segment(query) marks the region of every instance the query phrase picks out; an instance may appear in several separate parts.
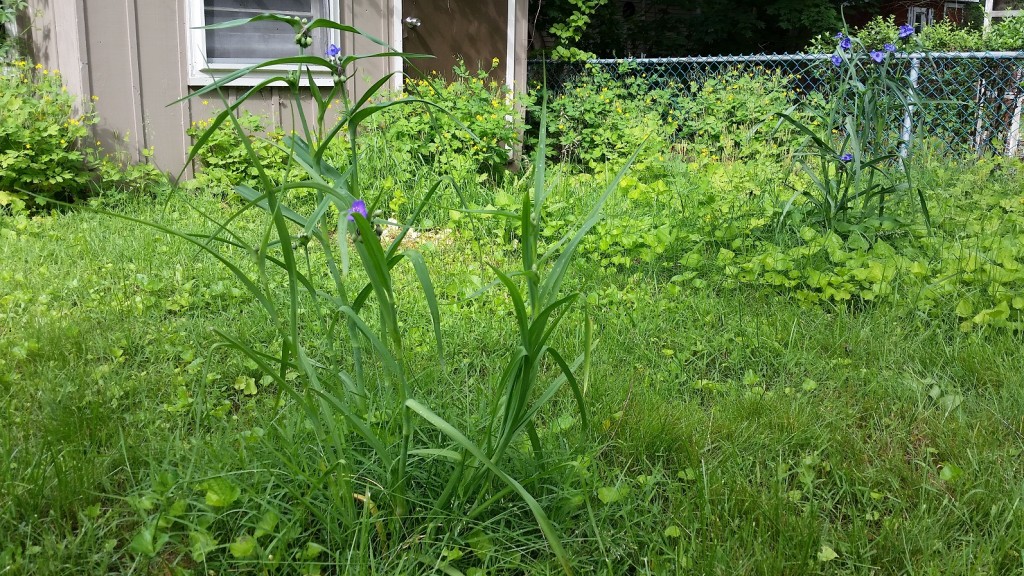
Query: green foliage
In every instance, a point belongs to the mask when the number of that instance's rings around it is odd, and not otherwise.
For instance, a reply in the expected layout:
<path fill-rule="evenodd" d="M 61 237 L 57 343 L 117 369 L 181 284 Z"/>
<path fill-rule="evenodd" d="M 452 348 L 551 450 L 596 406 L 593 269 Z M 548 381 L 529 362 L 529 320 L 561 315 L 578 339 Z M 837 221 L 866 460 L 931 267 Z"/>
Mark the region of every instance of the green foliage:
<path fill-rule="evenodd" d="M 230 122 L 256 173 L 228 204 L 214 194 L 174 194 L 156 202 L 127 197 L 114 220 L 92 212 L 0 216 L 0 415 L 9 425 L 0 428 L 0 572 L 185 573 L 275 573 L 450 574 L 850 572 L 877 565 L 894 572 L 1014 573 L 1020 562 L 1021 437 L 1016 424 L 1023 413 L 1024 246 L 1024 172 L 1016 160 L 974 159 L 962 163 L 917 151 L 906 162 L 916 185 L 930 194 L 931 231 L 917 221 L 917 201 L 905 195 L 891 197 L 883 218 L 864 218 L 856 229 L 828 230 L 814 216 L 813 199 L 791 195 L 815 187 L 811 173 L 790 171 L 773 157 L 746 154 L 742 137 L 718 155 L 645 148 L 635 157 L 547 168 L 543 126 L 532 171 L 518 179 L 473 178 L 483 205 L 462 213 L 456 231 L 413 240 L 413 230 L 372 214 L 391 201 L 404 165 L 375 157 L 389 145 L 375 124 L 393 101 L 367 97 L 348 102 L 340 92 L 314 94 L 316 113 L 277 144 L 287 155 L 279 183 L 251 145 L 255 139 L 230 107 L 197 134 L 197 152 L 218 139 L 216 124 Z M 803 125 L 838 152 L 855 137 L 810 120 Z M 441 193 L 433 183 L 405 208 L 411 226 Z M 303 65 L 331 67 L 347 80 L 353 64 L 304 56 Z M 314 117 L 341 100 L 339 132 Z"/>
<path fill-rule="evenodd" d="M 1024 411 L 1024 370 L 1015 296 L 1020 294 L 1020 196 L 1024 175 L 1017 161 L 915 156 L 914 180 L 929 192 L 934 235 L 917 226 L 887 230 L 865 240 L 814 231 L 778 234 L 780 204 L 800 179 L 775 162 L 667 158 L 640 159 L 608 199 L 602 224 L 654 215 L 673 225 L 676 240 L 650 263 L 633 253 L 632 263 L 605 266 L 583 245 L 602 237 L 589 233 L 564 280 L 565 292 L 581 291 L 593 322 L 591 366 L 573 372 L 584 391 L 589 425 L 584 428 L 568 385 L 540 408 L 533 422 L 546 457 L 537 465 L 526 433 L 513 441 L 501 469 L 521 483 L 557 528 L 575 573 L 783 573 L 795 566 L 855 573 L 867 564 L 903 571 L 1013 573 L 1020 561 L 1021 440 L 1014 425 Z M 363 436 L 344 427 L 344 463 L 319 435 L 315 419 L 254 361 L 223 345 L 211 325 L 275 356 L 277 327 L 232 272 L 181 239 L 82 209 L 65 215 L 0 216 L 0 414 L 9 425 L 0 428 L 0 567 L 14 573 L 58 573 L 70 566 L 87 573 L 208 572 L 326 573 L 343 564 L 350 574 L 463 573 L 551 574 L 561 570 L 528 506 L 509 491 L 474 519 L 460 506 L 434 511 L 462 451 L 448 431 L 482 449 L 499 380 L 519 339 L 510 291 L 502 286 L 478 293 L 492 275 L 471 256 L 478 247 L 458 234 L 417 243 L 435 283 L 447 354 L 439 367 L 432 322 L 414 266 L 391 269 L 405 356 L 418 403 L 454 426 L 441 431 L 415 415 L 409 514 L 396 529 L 384 467 L 374 466 Z M 117 208 L 122 214 L 213 237 L 228 217 L 236 237 L 256 244 L 266 232 L 265 214 L 210 195 L 177 194 L 154 201 L 138 198 Z M 574 230 L 614 176 L 609 169 L 580 177 L 575 167 L 549 167 L 542 229 Z M 316 360 L 351 358 L 343 326 L 323 321 L 323 310 L 304 297 L 302 337 Z M 390 393 L 364 339 L 369 429 L 397 446 L 401 436 L 381 397 Z M 548 342 L 573 362 L 587 347 L 581 296 Z M 486 261 L 504 271 L 521 268 L 519 244 L 494 238 L 480 247 Z M 323 250 L 310 249 L 308 270 L 319 288 L 332 284 Z M 258 276 L 258 256 L 221 244 L 221 252 Z M 531 185 L 499 187 L 510 196 L 503 210 L 519 211 Z M 287 301 L 286 277 L 267 264 L 277 303 Z M 560 374 L 556 363 L 544 363 L 537 400 Z M 353 292 L 364 285 L 362 267 L 352 259 Z M 304 376 L 288 367 L 283 379 L 298 387 Z M 365 318 L 376 328 L 376 303 L 371 295 Z M 488 492 L 497 496 L 508 486 L 496 477 Z M 521 234 L 522 219 L 502 218 Z M 774 546 L 782 529 L 791 545 Z"/>
<path fill-rule="evenodd" d="M 83 114 L 77 114 L 75 100 L 64 88 L 59 74 L 19 59 L 10 70 L 0 74 L 0 106 L 4 111 L 0 121 L 0 206 L 16 209 L 41 206 L 48 200 L 77 201 L 86 195 L 90 175 L 85 164 L 81 140 L 87 136 L 90 126 L 96 123 L 95 115 L 87 108 Z"/>
<path fill-rule="evenodd" d="M 202 175 L 199 179 L 200 186 L 212 185 L 228 190 L 239 184 L 254 186 L 258 184 L 260 174 L 258 169 L 252 165 L 246 148 L 242 143 L 243 137 L 230 125 L 222 124 L 210 133 L 202 146 L 193 148 L 191 152 L 198 160 L 202 168 Z M 280 129 L 268 130 L 266 119 L 245 110 L 237 121 L 244 131 L 244 135 L 259 158 L 271 180 L 280 183 L 284 177 L 287 169 L 287 153 L 279 147 L 284 134 Z M 186 132 L 192 139 L 197 139 L 208 131 L 213 120 L 195 121 Z"/>
<path fill-rule="evenodd" d="M 12 37 L 9 33 L 9 28 L 15 24 L 18 13 L 28 7 L 27 0 L 0 0 L 0 63 L 5 63 L 14 60 L 18 54 L 18 37 Z"/>
<path fill-rule="evenodd" d="M 551 151 L 564 161 L 578 162 L 592 170 L 604 164 L 621 162 L 645 141 L 652 151 L 667 150 L 670 138 L 678 125 L 675 116 L 669 117 L 669 90 L 651 90 L 643 75 L 630 76 L 627 69 L 619 70 L 626 75 L 626 80 L 619 80 L 600 67 L 588 65 L 586 74 L 565 86 L 565 90 L 549 103 L 550 128 L 552 144 Z"/>
<path fill-rule="evenodd" d="M 439 75 L 420 80 L 407 79 L 404 94 L 379 95 L 380 102 L 406 97 L 418 100 L 416 106 L 384 107 L 361 125 L 357 144 L 368 193 L 375 197 L 377 209 L 402 222 L 411 217 L 421 200 L 441 178 L 451 182 L 436 190 L 437 201 L 425 207 L 421 216 L 436 225 L 447 221 L 449 209 L 474 200 L 474 191 L 493 182 L 501 181 L 525 127 L 520 109 L 527 101 L 525 96 L 511 94 L 507 87 L 489 79 L 490 69 L 470 74 L 462 63 L 454 68 L 455 81 L 449 82 Z M 203 169 L 191 186 L 212 187 L 227 191 L 239 184 L 257 187 L 259 170 L 254 168 L 238 135 L 229 125 L 222 125 L 195 151 Z M 302 170 L 290 162 L 283 131 L 267 129 L 268 119 L 245 112 L 239 120 L 269 179 L 278 184 L 290 178 L 301 178 Z M 324 158 L 336 165 L 348 164 L 351 154 L 348 143 L 336 138 L 324 147 Z M 211 121 L 199 121 L 187 133 L 197 139 L 211 125 Z M 290 190 L 293 199 L 315 203 L 309 190 Z M 335 110 L 344 105 L 340 97 L 328 103 L 328 109 Z"/>
<path fill-rule="evenodd" d="M 593 54 L 579 49 L 576 45 L 584 34 L 594 13 L 609 2 L 607 0 L 566 0 L 566 5 L 563 9 L 568 8 L 568 13 L 563 15 L 562 19 L 552 24 L 548 30 L 549 34 L 556 39 L 556 45 L 551 51 L 550 56 L 553 60 L 572 61 L 580 61 L 593 58 Z M 555 9 L 559 8 L 556 4 Z"/>
<path fill-rule="evenodd" d="M 299 416 L 308 423 L 318 448 L 297 458 L 319 460 L 324 453 L 341 476 L 342 525 L 354 535 L 367 526 L 350 496 L 362 493 L 362 484 L 381 489 L 374 507 L 387 511 L 389 539 L 394 539 L 454 507 L 472 518 L 491 511 L 508 491 L 515 491 L 529 510 L 566 574 L 572 569 L 553 524 L 524 483 L 512 475 L 523 435 L 528 436 L 538 471 L 547 463 L 535 424 L 538 411 L 568 382 L 582 411 L 583 396 L 572 369 L 550 341 L 577 295 L 563 295 L 561 285 L 583 236 L 599 221 L 602 202 L 616 186 L 613 182 L 582 225 L 545 253 L 538 250 L 546 187 L 544 172 L 545 140 L 543 118 L 532 192 L 523 190 L 520 213 L 509 216 L 520 224 L 522 270 L 509 275 L 491 269 L 509 292 L 520 338 L 496 383 L 497 395 L 489 410 L 452 424 L 418 400 L 417 377 L 411 370 L 405 319 L 394 279 L 400 263 L 409 262 L 421 286 L 415 298 L 426 308 L 436 344 L 438 369 L 444 366 L 440 309 L 425 258 L 402 242 L 441 183 L 436 183 L 414 208 L 411 219 L 383 243 L 381 227 L 392 224 L 373 215 L 383 198 L 366 199 L 360 169 L 367 151 L 359 146 L 361 125 L 392 107 L 426 106 L 462 125 L 457 116 L 423 97 L 381 101 L 378 92 L 390 77 L 384 76 L 351 101 L 346 91 L 358 59 L 393 55 L 384 52 L 366 56 L 302 56 L 262 62 L 222 78 L 188 97 L 199 98 L 250 72 L 283 64 L 296 65 L 296 71 L 267 81 L 286 83 L 301 111 L 300 80 L 317 68 L 328 69 L 339 78 L 330 91 L 310 90 L 316 108 L 312 123 L 302 114 L 300 134 L 283 137 L 274 148 L 284 153 L 286 171 L 279 181 L 249 134 L 263 128 L 250 118 L 233 115 L 247 97 L 239 98 L 194 133 L 193 157 L 212 146 L 239 146 L 246 159 L 228 158 L 228 167 L 247 166 L 245 171 L 229 170 L 226 180 L 255 177 L 255 184 L 234 186 L 244 204 L 232 215 L 218 220 L 215 233 L 197 234 L 150 222 L 151 226 L 188 242 L 220 261 L 260 306 L 277 334 L 271 345 L 247 343 L 234 334 L 220 334 L 227 345 L 244 355 L 260 370 L 260 386 L 251 378 L 239 377 L 233 386 L 247 396 L 257 396 L 261 386 L 273 385 L 290 398 Z M 474 173 L 492 162 L 506 162 L 499 138 L 514 138 L 517 126 L 501 114 L 513 106 L 495 86 L 484 87 L 486 71 L 469 79 L 463 72 L 462 80 L 432 94 L 467 105 L 457 112 L 473 114 L 485 137 L 470 133 L 457 147 Z M 417 145 L 415 154 L 440 156 L 455 127 L 406 123 L 376 125 L 391 140 Z M 285 16 L 264 15 L 219 26 L 270 20 L 293 25 L 302 48 L 310 31 L 321 26 L 359 35 L 353 28 L 327 21 L 306 22 Z M 237 499 L 241 490 L 204 482 L 207 506 L 227 507 Z M 416 493 L 413 478 L 447 469 L 448 480 L 441 493 Z M 236 220 L 253 213 L 265 233 L 251 240 Z M 346 136 L 342 169 L 332 162 L 332 142 Z M 189 538 L 202 557 L 216 546 L 210 538 Z M 426 520 L 415 517 L 413 505 L 436 498 Z M 155 552 L 152 534 L 142 532 L 141 554 Z M 310 190 L 313 204 L 296 203 L 292 190 Z M 420 433 L 414 414 L 426 421 L 436 432 Z M 559 377 L 550 378 L 543 372 L 547 361 L 557 365 Z M 240 542 L 234 553 L 248 555 L 256 547 Z M 340 102 L 337 120 L 327 123 L 328 109 Z M 227 121 L 236 130 L 233 138 L 218 130 Z M 311 320 L 303 311 L 309 306 L 318 311 Z M 216 162 L 216 148 L 204 163 Z M 589 358 L 589 341 L 581 360 Z M 353 266 L 352 251 L 361 266 Z"/>
<path fill-rule="evenodd" d="M 375 117 L 371 130 L 379 131 L 386 144 L 390 160 L 405 168 L 409 178 L 403 184 L 413 181 L 417 166 L 431 166 L 438 176 L 450 176 L 457 182 L 482 182 L 499 177 L 506 169 L 524 126 L 519 108 L 526 104 L 522 97 L 512 94 L 508 87 L 491 78 L 499 63 L 495 58 L 490 68 L 470 73 L 462 61 L 453 68 L 454 81 L 448 82 L 439 74 L 423 80 L 406 80 L 405 94 L 432 103 L 418 108 L 403 107 L 385 110 Z"/>
<path fill-rule="evenodd" d="M 152 163 L 154 148 L 149 148 L 141 150 L 142 162 L 134 163 L 123 153 L 107 153 L 98 147 L 86 149 L 87 163 L 93 174 L 92 186 L 97 192 L 101 201 L 107 204 L 124 202 L 130 199 L 149 194 L 156 189 L 167 185 L 167 176 Z"/>
<path fill-rule="evenodd" d="M 834 231 L 843 235 L 871 228 L 887 219 L 886 209 L 891 197 L 913 193 L 905 161 L 910 152 L 911 142 L 894 139 L 895 128 L 912 106 L 920 107 L 925 103 L 910 79 L 890 70 L 893 59 L 891 52 L 896 50 L 895 29 L 886 35 L 883 30 L 869 36 L 869 44 L 844 35 L 832 58 L 837 73 L 836 86 L 827 104 L 817 110 L 811 109 L 814 120 L 806 122 L 785 113 L 779 115 L 781 119 L 807 137 L 807 149 L 795 162 L 795 167 L 806 175 L 811 185 L 796 189 L 783 211 L 783 219 L 792 217 L 827 231 Z M 797 216 L 792 210 L 798 197 L 807 200 Z M 918 191 L 922 215 L 927 222 L 928 213 L 923 195 Z"/>
<path fill-rule="evenodd" d="M 923 28 L 917 35 L 917 49 L 928 51 L 1015 51 L 1024 49 L 1024 19 L 1018 17 L 1005 19 L 994 24 L 987 35 L 979 27 L 973 26 L 961 27 L 950 21 L 941 21 Z M 864 46 L 877 47 L 887 42 L 896 42 L 897 35 L 894 17 L 877 16 L 863 26 L 849 31 L 850 36 L 859 40 Z M 810 53 L 828 54 L 834 50 L 835 42 L 832 34 L 821 34 L 813 39 L 804 51 Z"/>
<path fill-rule="evenodd" d="M 796 149 L 802 138 L 794 129 L 772 130 L 778 114 L 792 109 L 795 100 L 791 85 L 793 77 L 776 71 L 767 71 L 759 66 L 733 68 L 722 74 L 709 78 L 702 84 L 691 83 L 688 97 L 677 98 L 669 119 L 680 122 L 676 138 L 678 149 L 687 155 L 721 157 L 735 159 L 782 157 Z"/>
<path fill-rule="evenodd" d="M 992 50 L 1009 51 L 1015 51 L 1024 50 L 1024 17 L 1019 16 L 1002 20 L 994 24 L 989 33 L 984 39 L 985 44 Z"/>

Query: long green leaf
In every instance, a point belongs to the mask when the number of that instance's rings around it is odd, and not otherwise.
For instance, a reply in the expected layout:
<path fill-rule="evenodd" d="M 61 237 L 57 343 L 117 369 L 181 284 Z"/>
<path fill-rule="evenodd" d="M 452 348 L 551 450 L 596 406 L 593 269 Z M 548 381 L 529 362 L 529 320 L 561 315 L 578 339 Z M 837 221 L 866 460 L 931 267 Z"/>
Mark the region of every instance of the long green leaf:
<path fill-rule="evenodd" d="M 533 497 L 521 484 L 505 472 L 487 457 L 483 451 L 452 425 L 415 400 L 409 398 L 404 404 L 419 415 L 469 453 L 480 462 L 497 477 L 515 490 L 529 507 L 556 557 L 559 561 L 565 573 L 569 575 L 573 574 L 569 558 L 561 544 L 557 532 L 538 502 Z"/>
<path fill-rule="evenodd" d="M 407 250 L 402 253 L 412 264 L 421 285 L 432 321 L 437 348 L 439 363 L 442 368 L 445 366 L 444 351 L 442 340 L 439 309 L 433 285 L 425 262 L 421 254 L 413 250 Z"/>

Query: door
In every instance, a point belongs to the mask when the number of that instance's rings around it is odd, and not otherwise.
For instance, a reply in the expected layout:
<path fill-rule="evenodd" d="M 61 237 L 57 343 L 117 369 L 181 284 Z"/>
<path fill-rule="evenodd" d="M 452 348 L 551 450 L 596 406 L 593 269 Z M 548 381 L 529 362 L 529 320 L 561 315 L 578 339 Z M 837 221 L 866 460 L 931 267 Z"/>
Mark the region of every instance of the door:
<path fill-rule="evenodd" d="M 403 52 L 434 55 L 431 59 L 414 59 L 406 65 L 406 73 L 413 77 L 419 77 L 436 70 L 451 80 L 453 67 L 460 57 L 464 61 L 468 70 L 473 73 L 481 69 L 490 70 L 494 58 L 499 58 L 499 65 L 490 72 L 491 79 L 505 83 L 508 63 L 506 59 L 509 43 L 509 30 L 508 13 L 511 0 L 402 0 Z"/>

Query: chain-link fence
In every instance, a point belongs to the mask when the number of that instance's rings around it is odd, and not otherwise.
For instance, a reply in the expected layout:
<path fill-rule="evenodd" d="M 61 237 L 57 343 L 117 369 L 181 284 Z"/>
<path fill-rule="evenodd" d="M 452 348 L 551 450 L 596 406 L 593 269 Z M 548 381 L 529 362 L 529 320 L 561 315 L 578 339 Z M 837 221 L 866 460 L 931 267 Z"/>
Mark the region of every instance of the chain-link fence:
<path fill-rule="evenodd" d="M 894 136 L 907 139 L 912 131 L 915 136 L 928 135 L 941 141 L 954 153 L 993 153 L 1016 157 L 1024 157 L 1024 144 L 1021 140 L 1021 124 L 1024 105 L 1024 52 L 934 52 L 930 53 L 894 54 L 900 67 L 898 72 L 914 82 L 927 105 L 920 109 L 908 110 L 904 120 L 894 125 Z M 530 61 L 531 85 L 539 84 L 545 76 L 549 90 L 559 94 L 567 85 L 585 81 L 591 75 L 598 71 L 616 79 L 646 82 L 652 91 L 669 88 L 680 91 L 683 97 L 697 93 L 706 81 L 739 70 L 756 75 L 780 74 L 786 77 L 797 103 L 815 93 L 830 98 L 838 76 L 829 55 L 793 54 L 766 55 L 666 58 L 600 59 L 582 63 Z"/>

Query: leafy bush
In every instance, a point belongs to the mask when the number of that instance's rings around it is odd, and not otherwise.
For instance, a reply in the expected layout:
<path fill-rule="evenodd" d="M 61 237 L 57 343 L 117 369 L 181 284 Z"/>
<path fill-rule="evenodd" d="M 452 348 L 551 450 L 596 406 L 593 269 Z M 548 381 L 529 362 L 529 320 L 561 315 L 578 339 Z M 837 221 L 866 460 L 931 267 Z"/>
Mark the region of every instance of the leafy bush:
<path fill-rule="evenodd" d="M 94 176 L 93 181 L 94 187 L 98 189 L 100 197 L 96 200 L 109 204 L 124 201 L 149 192 L 155 188 L 167 184 L 167 177 L 151 162 L 155 151 L 152 147 L 141 150 L 142 162 L 134 163 L 122 152 L 109 153 L 98 147 L 86 150 L 87 162 Z"/>
<path fill-rule="evenodd" d="M 0 205 L 17 209 L 33 205 L 42 205 L 48 200 L 75 201 L 85 197 L 91 176 L 85 164 L 80 140 L 88 134 L 89 126 L 96 123 L 96 117 L 88 106 L 85 113 L 79 114 L 75 111 L 75 100 L 63 87 L 59 73 L 19 59 L 12 69 L 0 75 L 0 108 L 4 111 L 0 118 Z"/>
<path fill-rule="evenodd" d="M 260 174 L 252 163 L 238 133 L 232 126 L 222 125 L 210 133 L 209 138 L 204 145 L 192 150 L 202 167 L 202 172 L 199 178 L 203 185 L 212 184 L 228 190 L 239 184 L 256 185 Z M 287 154 L 278 146 L 284 134 L 279 129 L 267 132 L 267 119 L 245 111 L 239 119 L 239 124 L 243 129 L 254 151 L 268 171 L 268 174 L 274 182 L 280 182 L 285 173 Z M 196 138 L 205 133 L 212 124 L 208 119 L 194 122 L 186 132 L 189 136 Z"/>
<path fill-rule="evenodd" d="M 772 131 L 778 113 L 791 109 L 793 103 L 792 76 L 758 66 L 733 68 L 722 74 L 710 78 L 701 85 L 690 83 L 690 97 L 677 98 L 672 118 L 679 118 L 678 148 L 695 155 L 720 156 L 736 159 L 763 157 L 777 157 L 795 148 L 800 139 L 795 130 L 789 129 Z"/>
<path fill-rule="evenodd" d="M 918 48 L 927 51 L 1014 51 L 1024 49 L 1024 18 L 1016 17 L 1002 20 L 993 24 L 989 33 L 985 34 L 979 28 L 958 26 L 950 21 L 942 21 L 923 28 L 918 35 Z M 868 46 L 881 46 L 885 43 L 895 42 L 897 38 L 895 20 L 893 16 L 883 17 L 879 15 L 863 26 L 850 31 L 849 36 Z M 804 51 L 810 53 L 827 54 L 832 52 L 833 48 L 832 34 L 823 34 L 814 38 Z"/>
<path fill-rule="evenodd" d="M 24 10 L 27 6 L 27 0 L 0 0 L 0 62 L 5 62 L 13 59 L 18 54 L 17 37 L 13 37 L 8 34 L 8 27 L 15 23 L 16 16 L 20 10 Z"/>
<path fill-rule="evenodd" d="M 616 78 L 608 71 L 596 66 L 588 66 L 586 74 L 565 86 L 565 90 L 549 103 L 550 130 L 552 143 L 551 152 L 564 160 L 577 160 L 592 171 L 607 163 L 620 163 L 642 143 L 647 142 L 650 149 L 655 151 L 667 149 L 672 135 L 678 126 L 678 118 L 671 112 L 671 93 L 670 89 L 652 90 L 644 75 L 632 74 L 627 66 L 618 71 L 623 80 Z"/>
<path fill-rule="evenodd" d="M 1008 18 L 994 24 L 988 36 L 985 37 L 985 42 L 990 50 L 1007 51 L 1013 51 L 1024 50 L 1024 17 L 1019 17 Z"/>
<path fill-rule="evenodd" d="M 384 103 L 389 98 L 416 98 L 416 105 L 381 109 L 359 126 L 360 136 L 356 143 L 367 188 L 377 207 L 402 221 L 411 216 L 415 207 L 439 179 L 448 178 L 450 183 L 435 192 L 448 207 L 455 207 L 479 194 L 470 194 L 482 184 L 499 181 L 509 162 L 525 125 L 519 109 L 526 101 L 523 97 L 511 95 L 507 87 L 489 79 L 490 69 L 471 74 L 461 62 L 454 69 L 455 81 L 449 82 L 439 75 L 419 80 L 407 80 L 405 94 L 380 95 L 377 100 Z M 259 175 L 236 131 L 226 124 L 218 127 L 195 151 L 203 169 L 192 185 L 211 185 L 228 191 L 240 184 L 257 188 Z M 245 112 L 239 119 L 249 141 L 271 181 L 280 183 L 302 171 L 291 161 L 283 142 L 286 135 L 280 129 L 268 130 L 268 119 Z M 325 148 L 323 157 L 335 165 L 345 165 L 350 161 L 351 149 L 347 140 L 333 139 Z M 444 222 L 449 212 L 434 202 L 421 214 L 433 223 Z M 211 126 L 211 121 L 199 121 L 187 131 L 196 139 Z M 293 190 L 291 195 L 311 197 L 309 190 Z M 333 108 L 342 104 L 339 99 L 328 104 Z M 459 189 L 453 194 L 452 184 Z"/>
<path fill-rule="evenodd" d="M 388 151 L 400 164 L 407 163 L 408 169 L 417 164 L 433 166 L 438 173 L 453 177 L 457 181 L 483 181 L 494 179 L 504 171 L 525 127 L 518 107 L 526 102 L 510 92 L 508 87 L 493 80 L 489 76 L 498 65 L 498 59 L 493 59 L 491 70 L 483 69 L 471 74 L 462 61 L 453 70 L 455 81 L 448 82 L 440 74 L 424 79 L 407 81 L 406 94 L 433 104 L 416 108 L 402 107 L 384 110 L 375 119 L 371 130 L 378 130 L 389 145 Z"/>

